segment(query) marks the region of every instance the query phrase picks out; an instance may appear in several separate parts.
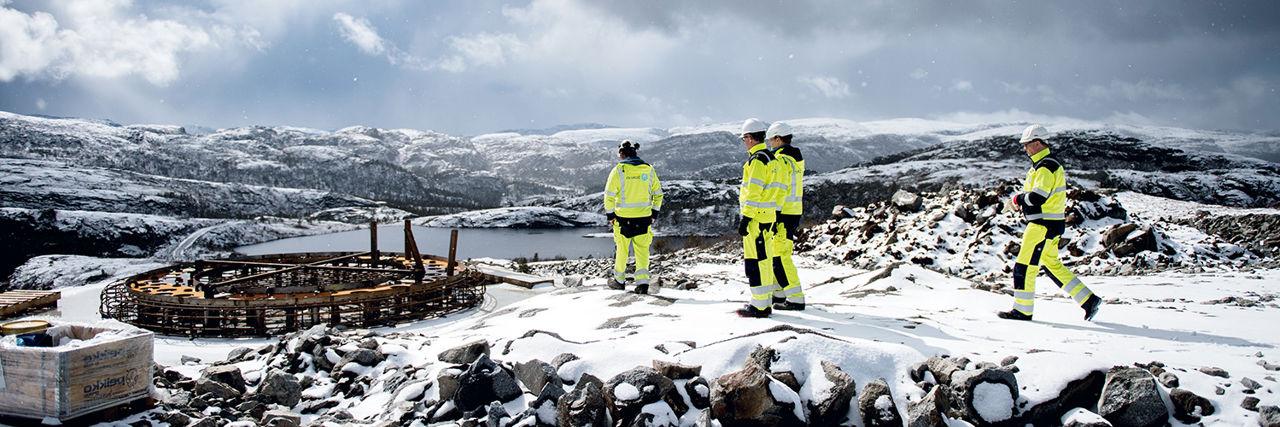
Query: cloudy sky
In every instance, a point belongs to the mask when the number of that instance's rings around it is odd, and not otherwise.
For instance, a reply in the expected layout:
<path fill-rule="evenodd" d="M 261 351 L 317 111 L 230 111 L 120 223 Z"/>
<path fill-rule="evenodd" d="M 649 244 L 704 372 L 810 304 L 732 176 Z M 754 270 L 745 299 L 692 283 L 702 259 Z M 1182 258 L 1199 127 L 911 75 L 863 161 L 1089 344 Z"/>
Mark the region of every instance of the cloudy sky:
<path fill-rule="evenodd" d="M 1005 117 L 1034 114 L 1117 122 L 1219 129 L 1280 129 L 1280 5 L 1273 1 L 1228 1 L 945 2 L 745 1 L 639 1 L 535 0 L 508 3 L 484 0 L 346 2 L 333 0 L 156 2 L 139 0 L 51 1 L 0 0 L 0 110 L 29 114 L 103 118 L 125 123 L 167 123 L 221 127 L 261 124 L 333 129 L 355 124 L 426 129 L 465 134 L 583 122 L 660 127 L 761 118 L 835 117 L 863 120 L 900 117 L 951 118 Z"/>

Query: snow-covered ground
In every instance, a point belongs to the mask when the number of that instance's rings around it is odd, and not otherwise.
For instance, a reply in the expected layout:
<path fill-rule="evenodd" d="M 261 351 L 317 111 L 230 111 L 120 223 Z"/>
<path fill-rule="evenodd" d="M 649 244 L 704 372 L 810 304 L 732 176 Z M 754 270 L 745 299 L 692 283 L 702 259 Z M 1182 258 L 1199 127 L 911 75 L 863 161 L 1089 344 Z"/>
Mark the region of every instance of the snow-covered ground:
<path fill-rule="evenodd" d="M 396 421 L 405 413 L 405 398 L 431 400 L 440 388 L 429 386 L 420 398 L 383 383 L 405 369 L 426 370 L 430 379 L 452 365 L 436 360 L 436 353 L 478 339 L 489 341 L 494 359 L 513 364 L 535 359 L 549 361 L 566 352 L 579 357 L 558 367 L 557 375 L 569 382 L 586 372 L 602 379 L 660 360 L 702 366 L 701 376 L 710 379 L 737 370 L 756 345 L 771 347 L 780 353 L 772 371 L 791 371 L 802 385 L 797 396 L 806 402 L 826 391 L 820 361 L 834 362 L 860 386 L 880 377 L 886 379 L 898 409 L 924 394 L 908 374 L 912 366 L 935 354 L 969 358 L 974 362 L 997 362 L 1015 355 L 1023 410 L 1057 396 L 1066 383 L 1112 366 L 1160 361 L 1181 380 L 1181 387 L 1209 399 L 1217 409 L 1204 423 L 1250 424 L 1258 415 L 1239 406 L 1247 391 L 1240 383 L 1245 376 L 1263 384 L 1253 395 L 1264 405 L 1280 404 L 1275 374 L 1261 365 L 1279 361 L 1280 335 L 1273 333 L 1280 311 L 1274 299 L 1280 292 L 1280 270 L 1190 274 L 1164 273 L 1141 277 L 1082 277 L 1107 302 L 1094 322 L 1083 321 L 1080 309 L 1045 280 L 1038 295 L 1035 322 L 1000 321 L 993 314 L 1010 306 L 1011 296 L 974 289 L 971 282 L 910 265 L 884 270 L 858 270 L 800 256 L 799 265 L 810 308 L 803 312 L 778 312 L 770 319 L 742 319 L 731 312 L 749 298 L 739 264 L 705 260 L 680 267 L 701 285 L 695 290 L 663 289 L 658 296 L 641 296 L 602 288 L 603 279 L 587 279 L 585 287 L 550 286 L 532 290 L 503 286 L 491 287 L 484 307 L 436 320 L 374 330 L 387 360 L 363 371 L 371 382 L 362 394 L 339 400 L 333 408 L 303 415 L 304 422 L 316 420 L 325 413 L 348 412 L 359 422 Z M 208 362 L 219 360 L 236 347 L 265 345 L 276 340 L 219 340 L 160 337 L 155 350 L 158 363 L 176 366 L 183 355 L 198 357 L 204 362 L 175 368 L 194 378 Z M 98 284 L 66 291 L 55 318 L 96 322 Z M 335 380 L 319 372 L 294 411 L 301 411 L 316 399 L 330 399 Z M 260 360 L 237 363 L 252 385 L 268 369 Z M 510 414 L 519 414 L 536 396 L 527 394 L 504 404 Z M 1207 367 L 1223 368 L 1230 378 L 1213 377 L 1198 370 Z M 698 413 L 694 410 L 680 418 L 683 425 L 693 425 Z"/>

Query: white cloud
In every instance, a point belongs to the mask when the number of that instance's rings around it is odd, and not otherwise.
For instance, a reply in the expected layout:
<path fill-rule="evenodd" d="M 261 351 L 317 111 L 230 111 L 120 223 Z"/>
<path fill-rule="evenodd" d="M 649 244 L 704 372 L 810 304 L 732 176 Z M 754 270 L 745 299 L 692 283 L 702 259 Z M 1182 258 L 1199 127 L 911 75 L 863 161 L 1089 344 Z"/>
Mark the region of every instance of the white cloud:
<path fill-rule="evenodd" d="M 825 97 L 833 99 L 841 99 L 850 96 L 851 92 L 848 84 L 835 77 L 813 76 L 807 77 L 799 77 L 797 80 Z"/>
<path fill-rule="evenodd" d="M 927 77 L 929 73 L 925 70 L 921 68 L 916 68 L 908 75 L 914 79 L 919 80 L 923 79 Z"/>
<path fill-rule="evenodd" d="M 972 82 L 965 80 L 956 80 L 950 88 L 954 91 L 971 91 L 973 88 Z"/>
<path fill-rule="evenodd" d="M 38 98 L 35 102 L 35 107 L 36 105 L 37 110 L 44 111 L 47 106 L 47 105 L 46 101 L 42 98 Z"/>
<path fill-rule="evenodd" d="M 339 25 L 339 31 L 345 39 L 353 44 L 362 52 L 371 56 L 383 56 L 390 64 L 411 69 L 429 69 L 433 67 L 421 58 L 412 55 L 400 49 L 393 43 L 383 38 L 369 21 L 363 18 L 357 18 L 345 13 L 340 12 L 333 14 L 333 18 Z"/>
<path fill-rule="evenodd" d="M 517 37 L 511 34 L 499 34 L 482 33 L 464 37 L 452 37 L 448 39 L 450 47 L 455 53 L 441 58 L 437 63 L 437 67 L 446 71 L 455 72 L 465 71 L 469 66 L 500 66 L 505 64 L 510 57 L 517 54 L 526 47 Z"/>
<path fill-rule="evenodd" d="M 345 13 L 339 12 L 334 14 L 333 19 L 340 24 L 340 30 L 344 38 L 354 44 L 363 52 L 370 55 L 380 55 L 386 51 L 383 39 L 366 19 L 361 18 L 357 18 Z"/>
<path fill-rule="evenodd" d="M 256 44 L 252 31 L 242 31 L 207 22 L 181 22 L 170 19 L 154 19 L 134 11 L 130 0 L 82 1 L 56 3 L 57 15 L 43 11 L 35 11 L 29 14 L 9 7 L 8 2 L 0 2 L 0 81 L 10 81 L 18 77 L 62 79 L 74 76 L 110 78 L 138 75 L 155 85 L 168 85 L 180 76 L 181 55 L 213 49 L 232 43 Z"/>

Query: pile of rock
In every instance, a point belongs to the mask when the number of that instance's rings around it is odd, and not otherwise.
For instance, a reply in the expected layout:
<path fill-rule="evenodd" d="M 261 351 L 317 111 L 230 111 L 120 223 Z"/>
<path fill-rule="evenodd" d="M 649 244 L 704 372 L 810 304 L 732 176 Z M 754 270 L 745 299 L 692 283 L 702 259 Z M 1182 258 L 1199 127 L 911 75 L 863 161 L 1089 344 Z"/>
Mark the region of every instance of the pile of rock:
<path fill-rule="evenodd" d="M 314 423 L 367 422 L 348 413 L 359 402 L 381 392 L 393 396 L 375 420 L 406 424 L 415 422 L 497 426 L 677 426 L 690 424 L 732 426 L 814 426 L 839 425 L 941 427 L 959 420 L 975 425 L 1159 426 L 1172 419 L 1193 424 L 1218 411 L 1213 402 L 1181 387 L 1177 372 L 1158 362 L 1094 371 L 1069 383 L 1055 398 L 1029 405 L 1019 392 L 1017 357 L 1008 357 L 998 363 L 974 362 L 962 357 L 933 356 L 913 366 L 906 376 L 916 383 L 895 393 L 886 379 L 873 379 L 860 386 L 838 365 L 822 360 L 819 372 L 799 376 L 777 361 L 783 356 L 769 347 L 756 346 L 739 369 L 711 380 L 702 376 L 702 367 L 661 360 L 616 374 L 607 380 L 565 366 L 578 358 L 567 352 L 547 362 L 535 360 L 507 364 L 493 359 L 489 342 L 480 339 L 441 352 L 425 365 L 406 363 L 397 336 L 319 327 L 280 338 L 279 342 L 257 349 L 242 348 L 190 378 L 175 369 L 158 367 L 154 379 L 161 401 L 144 419 L 179 426 L 217 427 L 232 422 L 277 426 L 299 426 L 303 415 L 315 415 Z M 1263 426 L 1278 421 L 1280 410 L 1247 398 L 1241 406 L 1258 413 Z M 1226 371 L 1208 366 L 1197 372 L 1235 382 Z M 1246 389 L 1262 386 L 1249 378 L 1237 381 Z M 262 367 L 245 373 L 237 365 Z"/>
<path fill-rule="evenodd" d="M 1012 211 L 1005 202 L 1022 187 L 1013 181 L 1004 181 L 987 188 L 964 188 L 941 192 L 916 194 L 900 189 L 890 198 L 855 208 L 837 206 L 830 220 L 806 229 L 806 239 L 797 243 L 797 251 L 828 260 L 866 269 L 873 269 L 905 260 L 949 274 L 981 282 L 1004 282 L 1008 272 L 990 266 L 1007 264 L 1018 252 L 1025 223 L 1021 214 Z M 1202 235 L 1164 219 L 1133 219 L 1115 197 L 1090 190 L 1074 187 L 1067 192 L 1067 232 L 1063 239 L 1061 257 L 1081 274 L 1128 274 L 1166 269 L 1193 269 L 1220 266 L 1236 268 L 1265 260 L 1264 254 L 1252 251 L 1242 245 L 1212 234 Z M 1179 228 L 1178 241 L 1163 230 Z"/>

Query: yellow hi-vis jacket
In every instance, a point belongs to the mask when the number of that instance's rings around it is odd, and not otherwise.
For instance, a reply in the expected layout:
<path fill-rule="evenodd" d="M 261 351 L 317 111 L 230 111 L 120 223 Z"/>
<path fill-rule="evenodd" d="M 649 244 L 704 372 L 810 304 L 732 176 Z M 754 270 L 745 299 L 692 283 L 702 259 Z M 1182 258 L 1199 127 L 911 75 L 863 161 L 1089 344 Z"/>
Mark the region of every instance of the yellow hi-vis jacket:
<path fill-rule="evenodd" d="M 1023 192 L 1015 196 L 1016 200 L 1027 220 L 1031 222 L 1058 221 L 1065 221 L 1066 189 L 1066 176 L 1065 169 L 1059 161 L 1049 155 L 1051 151 L 1047 148 L 1030 157 L 1034 164 L 1028 171 L 1024 185 Z"/>
<path fill-rule="evenodd" d="M 606 214 L 611 213 L 623 218 L 639 218 L 651 216 L 653 212 L 661 209 L 664 197 L 659 179 L 653 167 L 639 159 L 633 157 L 622 161 L 613 168 L 607 180 L 604 195 L 604 209 Z"/>
<path fill-rule="evenodd" d="M 776 221 L 779 197 L 781 193 L 777 179 L 779 164 L 763 142 L 749 149 L 749 157 L 743 165 L 743 172 L 739 195 L 740 212 L 741 216 L 752 218 L 759 223 L 772 223 Z"/>
<path fill-rule="evenodd" d="M 805 164 L 800 149 L 788 144 L 781 146 L 773 152 L 778 161 L 781 174 L 778 180 L 786 186 L 782 190 L 779 212 L 784 215 L 801 215 L 803 211 L 803 178 L 805 171 Z"/>

